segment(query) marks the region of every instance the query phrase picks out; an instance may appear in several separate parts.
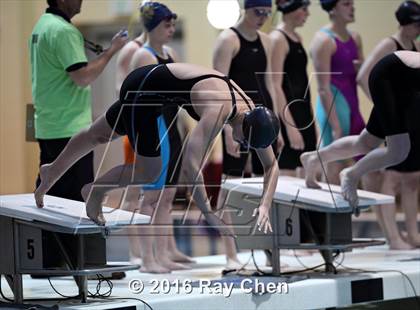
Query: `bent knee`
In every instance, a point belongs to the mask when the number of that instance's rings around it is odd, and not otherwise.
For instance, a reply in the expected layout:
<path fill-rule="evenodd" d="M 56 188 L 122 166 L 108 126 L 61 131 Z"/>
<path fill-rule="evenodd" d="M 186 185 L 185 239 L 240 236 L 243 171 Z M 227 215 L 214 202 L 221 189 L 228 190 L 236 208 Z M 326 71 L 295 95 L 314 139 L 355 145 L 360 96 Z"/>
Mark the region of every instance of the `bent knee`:
<path fill-rule="evenodd" d="M 387 153 L 390 160 L 393 165 L 396 165 L 402 162 L 407 158 L 409 153 L 409 149 L 401 148 L 399 151 L 395 149 L 393 150 L 388 150 L 388 152 Z"/>
<path fill-rule="evenodd" d="M 373 136 L 374 135 L 366 134 L 361 134 L 357 142 L 357 146 L 363 153 L 367 153 L 380 146 L 383 142 L 383 140 Z"/>

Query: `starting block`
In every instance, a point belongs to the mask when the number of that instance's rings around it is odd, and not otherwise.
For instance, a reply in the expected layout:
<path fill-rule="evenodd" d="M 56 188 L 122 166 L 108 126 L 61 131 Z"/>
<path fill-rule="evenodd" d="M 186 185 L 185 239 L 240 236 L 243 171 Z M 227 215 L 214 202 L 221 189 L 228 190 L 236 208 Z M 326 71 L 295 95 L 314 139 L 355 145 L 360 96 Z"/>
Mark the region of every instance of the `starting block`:
<path fill-rule="evenodd" d="M 79 289 L 79 295 L 83 303 L 87 301 L 87 279 L 88 275 L 117 272 L 138 269 L 138 265 L 108 265 L 106 257 L 106 234 L 111 230 L 117 230 L 129 225 L 146 224 L 151 219 L 147 216 L 118 209 L 103 207 L 103 211 L 106 221 L 106 227 L 99 227 L 86 216 L 85 203 L 51 196 L 44 196 L 44 205 L 42 209 L 37 208 L 33 194 L 23 194 L 21 195 L 8 195 L 0 196 L 0 247 L 2 251 L 0 258 L 0 274 L 5 275 L 7 281 L 13 292 L 15 302 L 23 303 L 23 291 L 22 274 L 50 276 L 57 275 L 74 277 Z"/>
<path fill-rule="evenodd" d="M 303 179 L 288 177 L 280 177 L 277 186 L 270 215 L 273 231 L 266 234 L 257 230 L 256 223 L 256 217 L 252 217 L 253 210 L 258 207 L 263 191 L 263 178 L 229 179 L 222 184 L 223 190 L 228 191 L 224 212 L 232 213 L 232 223 L 238 247 L 244 249 L 257 249 L 272 250 L 273 274 L 280 275 L 279 249 L 318 249 L 325 260 L 327 273 L 335 270 L 333 263 L 333 253 L 343 251 L 349 251 L 353 248 L 385 244 L 383 241 L 368 239 L 353 239 L 351 218 L 353 210 L 341 195 L 341 190 L 340 186 L 319 183 L 323 189 L 313 189 L 307 188 Z M 394 204 L 394 197 L 365 191 L 359 190 L 359 209 L 363 210 L 375 205 Z"/>

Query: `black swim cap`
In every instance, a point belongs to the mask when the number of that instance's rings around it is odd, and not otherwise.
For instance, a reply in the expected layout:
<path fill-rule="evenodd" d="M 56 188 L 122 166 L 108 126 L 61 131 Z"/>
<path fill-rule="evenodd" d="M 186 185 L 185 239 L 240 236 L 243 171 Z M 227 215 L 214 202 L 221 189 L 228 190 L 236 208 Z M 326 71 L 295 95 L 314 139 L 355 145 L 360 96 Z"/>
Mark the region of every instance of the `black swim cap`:
<path fill-rule="evenodd" d="M 284 14 L 290 13 L 297 10 L 302 7 L 311 5 L 309 0 L 279 0 L 281 1 L 277 1 L 277 7 L 278 11 L 280 11 Z"/>
<path fill-rule="evenodd" d="M 274 113 L 270 110 L 264 107 L 260 106 L 246 113 L 243 121 L 242 128 L 245 139 L 249 146 L 256 149 L 261 148 L 265 148 L 272 144 L 276 140 L 279 133 L 280 127 L 280 123 L 278 119 Z"/>
<path fill-rule="evenodd" d="M 420 6 L 417 2 L 413 1 L 404 1 L 399 7 L 396 12 L 395 15 L 398 21 L 401 26 L 408 25 L 413 23 L 420 22 Z"/>
<path fill-rule="evenodd" d="M 321 5 L 322 9 L 328 12 L 330 12 L 336 5 L 339 0 L 320 0 Z"/>

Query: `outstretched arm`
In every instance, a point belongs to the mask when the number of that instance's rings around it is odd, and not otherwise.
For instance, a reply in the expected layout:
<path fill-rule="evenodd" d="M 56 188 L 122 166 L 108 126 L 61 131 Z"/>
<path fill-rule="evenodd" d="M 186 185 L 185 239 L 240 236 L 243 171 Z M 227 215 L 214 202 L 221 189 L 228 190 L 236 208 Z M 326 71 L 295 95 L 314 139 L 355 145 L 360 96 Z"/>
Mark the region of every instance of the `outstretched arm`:
<path fill-rule="evenodd" d="M 218 229 L 224 234 L 231 234 L 231 231 L 227 229 L 222 221 L 213 214 L 209 213 L 211 209 L 210 202 L 206 193 L 204 185 L 204 179 L 202 173 L 203 168 L 209 155 L 210 151 L 213 146 L 215 137 L 219 134 L 222 129 L 226 115 L 223 118 L 221 114 L 209 110 L 209 113 L 204 113 L 197 125 L 192 131 L 188 138 L 188 142 L 185 150 L 183 166 L 187 184 L 192 187 L 192 194 L 197 206 L 203 213 L 208 223 Z"/>
<path fill-rule="evenodd" d="M 261 231 L 262 228 L 265 233 L 267 233 L 269 229 L 272 233 L 272 229 L 269 218 L 269 214 L 273 198 L 277 185 L 279 174 L 279 170 L 276 159 L 272 149 L 270 145 L 268 148 L 262 149 L 257 149 L 256 151 L 264 169 L 264 176 L 263 195 L 260 203 L 259 208 L 254 210 L 254 216 L 258 213 L 257 225 Z"/>

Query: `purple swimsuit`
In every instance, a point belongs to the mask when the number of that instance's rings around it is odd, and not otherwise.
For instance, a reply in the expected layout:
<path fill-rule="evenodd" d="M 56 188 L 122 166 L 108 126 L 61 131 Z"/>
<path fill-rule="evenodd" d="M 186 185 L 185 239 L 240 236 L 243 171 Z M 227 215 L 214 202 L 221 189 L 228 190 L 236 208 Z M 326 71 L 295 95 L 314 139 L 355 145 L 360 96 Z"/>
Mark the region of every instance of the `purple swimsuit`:
<path fill-rule="evenodd" d="M 327 29 L 321 29 L 326 33 L 335 41 L 337 49 L 331 59 L 331 90 L 333 94 L 335 106 L 343 133 L 343 135 L 358 135 L 366 126 L 359 109 L 359 103 L 357 93 L 357 84 L 356 79 L 357 73 L 354 64 L 354 60 L 359 60 L 358 49 L 356 43 L 352 37 L 345 42 L 340 41 L 333 32 Z M 317 118 L 321 128 L 323 144 L 324 146 L 332 143 L 332 130 L 328 122 L 328 117 L 329 111 L 325 111 L 318 96 L 317 103 Z"/>

